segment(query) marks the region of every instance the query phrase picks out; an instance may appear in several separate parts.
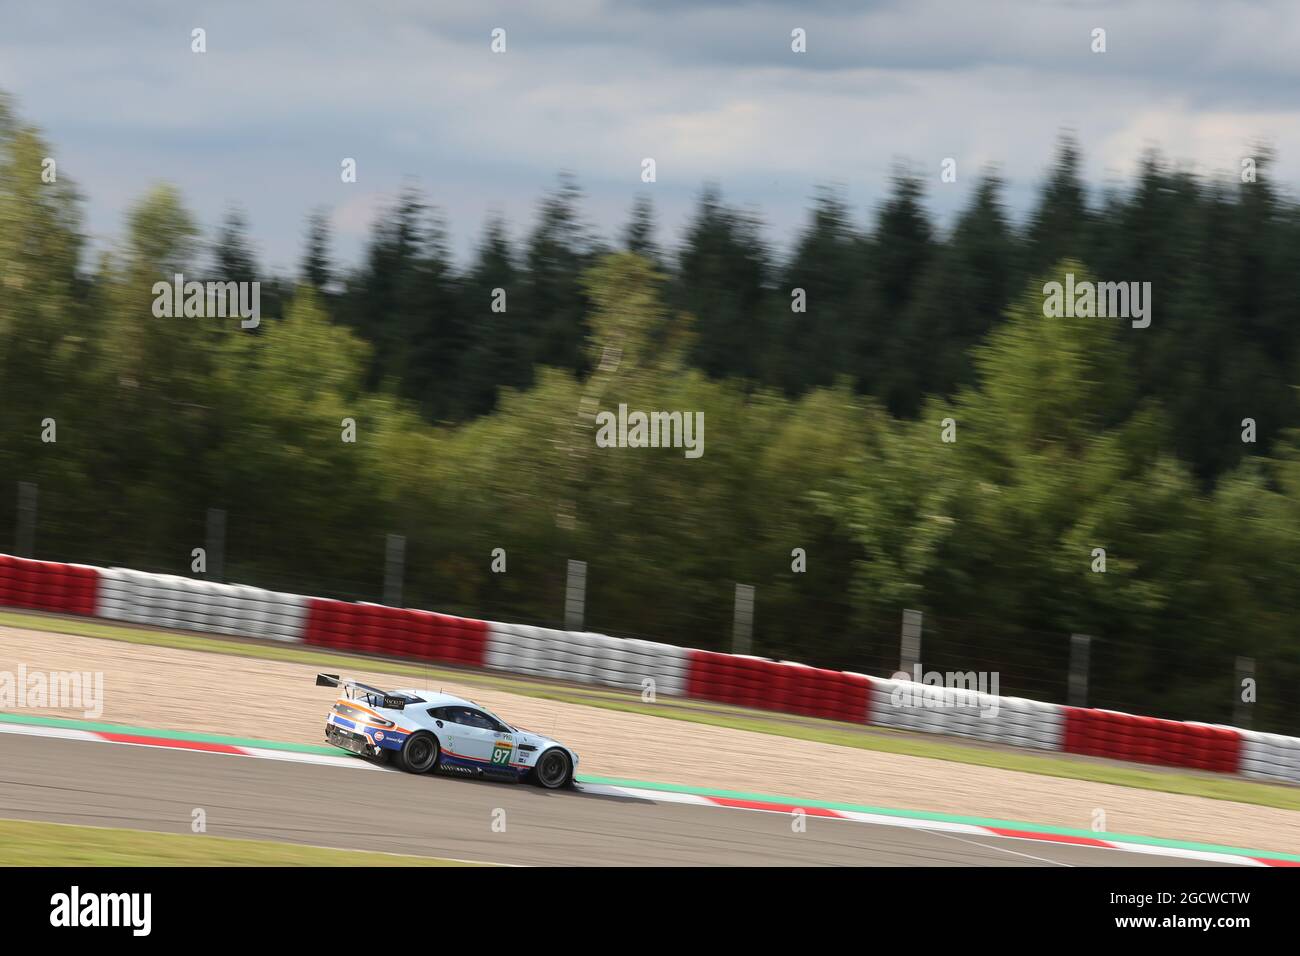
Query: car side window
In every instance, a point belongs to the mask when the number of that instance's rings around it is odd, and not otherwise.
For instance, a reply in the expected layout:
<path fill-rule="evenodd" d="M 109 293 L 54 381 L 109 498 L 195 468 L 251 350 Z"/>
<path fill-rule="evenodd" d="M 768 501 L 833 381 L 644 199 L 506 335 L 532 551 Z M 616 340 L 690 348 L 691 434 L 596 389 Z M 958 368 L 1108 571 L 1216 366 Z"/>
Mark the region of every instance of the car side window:
<path fill-rule="evenodd" d="M 472 720 L 467 718 L 468 711 L 464 708 L 460 707 L 447 706 L 449 707 L 436 708 L 430 712 L 433 717 L 446 721 L 466 726 L 475 726 Z"/>
<path fill-rule="evenodd" d="M 482 729 L 491 730 L 496 730 L 496 722 L 481 711 L 470 709 L 464 709 L 462 712 L 463 715 L 462 722 L 470 726 Z"/>
<path fill-rule="evenodd" d="M 486 714 L 481 711 L 469 708 L 448 706 L 428 709 L 428 714 L 433 718 L 458 724 L 464 726 L 496 731 L 500 729 L 498 723 Z"/>

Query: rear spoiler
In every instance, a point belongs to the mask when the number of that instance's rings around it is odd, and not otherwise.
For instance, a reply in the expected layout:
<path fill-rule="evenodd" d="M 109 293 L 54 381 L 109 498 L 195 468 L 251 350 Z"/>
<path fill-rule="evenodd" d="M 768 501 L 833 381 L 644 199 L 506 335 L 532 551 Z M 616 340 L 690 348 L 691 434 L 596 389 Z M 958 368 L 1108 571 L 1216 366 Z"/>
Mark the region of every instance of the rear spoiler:
<path fill-rule="evenodd" d="M 410 700 L 402 695 L 395 695 L 377 688 L 354 681 L 341 679 L 339 675 L 334 675 L 319 673 L 315 682 L 316 686 L 341 687 L 347 692 L 352 691 L 358 691 L 381 699 L 379 706 L 389 709 L 402 710 Z M 352 697 L 351 692 L 346 695 Z"/>

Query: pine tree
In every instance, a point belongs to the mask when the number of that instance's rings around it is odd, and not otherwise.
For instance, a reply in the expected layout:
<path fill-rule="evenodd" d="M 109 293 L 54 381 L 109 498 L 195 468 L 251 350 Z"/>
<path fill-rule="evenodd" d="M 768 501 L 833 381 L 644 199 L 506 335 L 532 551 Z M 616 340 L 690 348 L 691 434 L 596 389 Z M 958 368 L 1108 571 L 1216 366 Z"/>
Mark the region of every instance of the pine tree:
<path fill-rule="evenodd" d="M 900 169 L 894 173 L 891 194 L 883 206 L 868 245 L 870 285 L 855 331 L 854 356 L 857 362 L 853 372 L 859 389 L 886 399 L 894 411 L 907 404 L 908 397 L 900 378 L 908 344 L 905 317 L 920 288 L 920 281 L 936 252 L 931 224 L 922 203 L 923 187 L 917 178 Z"/>
<path fill-rule="evenodd" d="M 463 410 L 466 415 L 484 415 L 496 407 L 499 390 L 503 388 L 523 389 L 532 384 L 534 373 L 532 360 L 535 349 L 523 273 L 516 262 L 504 221 L 495 216 L 487 221 L 471 267 L 463 282 L 463 305 L 470 328 L 471 347 L 465 366 Z"/>
<path fill-rule="evenodd" d="M 788 395 L 797 395 L 812 387 L 832 385 L 841 374 L 851 374 L 855 327 L 865 284 L 861 268 L 864 238 L 855 232 L 848 208 L 842 196 L 828 190 L 819 190 L 808 223 L 800 237 L 773 298 L 772 323 L 778 344 L 767 357 L 765 379 L 780 385 Z"/>
<path fill-rule="evenodd" d="M 623 231 L 623 248 L 627 251 L 643 256 L 658 268 L 662 266 L 662 252 L 655 238 L 657 227 L 653 203 L 647 195 L 642 194 L 635 199 L 628 220 Z"/>
<path fill-rule="evenodd" d="M 324 208 L 315 210 L 308 218 L 306 242 L 299 272 L 300 281 L 312 287 L 319 294 L 331 284 L 333 274 L 330 259 L 331 226 L 329 213 Z"/>
<path fill-rule="evenodd" d="M 594 259 L 593 243 L 581 219 L 580 209 L 581 193 L 572 177 L 562 176 L 558 188 L 542 200 L 536 225 L 529 237 L 525 254 L 525 293 L 533 364 L 583 371 L 582 345 L 587 334 L 585 317 L 588 305 L 580 277 Z"/>
<path fill-rule="evenodd" d="M 755 217 L 726 207 L 716 186 L 705 186 L 679 255 L 672 305 L 695 318 L 696 341 L 694 363 L 712 377 L 760 378 L 769 341 L 764 325 L 771 308 L 769 283 L 770 259 Z"/>

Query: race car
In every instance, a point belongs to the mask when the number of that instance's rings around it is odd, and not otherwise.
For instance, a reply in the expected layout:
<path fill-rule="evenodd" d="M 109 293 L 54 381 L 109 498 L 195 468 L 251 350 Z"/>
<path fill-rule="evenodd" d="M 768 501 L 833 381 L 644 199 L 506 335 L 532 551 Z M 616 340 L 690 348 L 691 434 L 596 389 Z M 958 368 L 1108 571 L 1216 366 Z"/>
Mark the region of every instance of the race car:
<path fill-rule="evenodd" d="M 447 694 L 413 690 L 385 691 L 335 675 L 317 674 L 316 685 L 342 688 L 342 694 L 326 717 L 325 741 L 356 755 L 392 760 L 407 772 L 425 773 L 436 769 L 445 773 L 519 781 L 529 779 L 546 788 L 555 789 L 571 785 L 579 758 L 574 751 L 554 740 L 510 725 L 475 702 Z"/>

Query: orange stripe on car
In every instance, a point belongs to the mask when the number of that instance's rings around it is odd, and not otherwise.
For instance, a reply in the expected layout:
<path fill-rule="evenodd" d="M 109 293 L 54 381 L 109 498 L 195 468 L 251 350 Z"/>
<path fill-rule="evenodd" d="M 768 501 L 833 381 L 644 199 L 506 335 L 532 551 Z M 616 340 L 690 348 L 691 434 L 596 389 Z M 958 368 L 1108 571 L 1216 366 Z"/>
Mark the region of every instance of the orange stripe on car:
<path fill-rule="evenodd" d="M 352 723 L 356 729 L 363 728 L 379 731 L 387 733 L 410 734 L 412 731 L 400 728 L 393 725 L 382 727 L 374 725 L 370 723 L 355 719 L 345 714 L 338 714 L 332 711 L 331 715 L 341 717 Z M 369 713 L 381 720 L 387 720 L 379 715 L 373 715 L 373 712 L 367 711 L 363 708 L 358 708 Z"/>
<path fill-rule="evenodd" d="M 362 712 L 370 715 L 378 720 L 385 721 L 389 719 L 371 710 L 348 699 L 341 699 L 336 702 L 336 706 L 341 704 L 345 706 Z"/>

